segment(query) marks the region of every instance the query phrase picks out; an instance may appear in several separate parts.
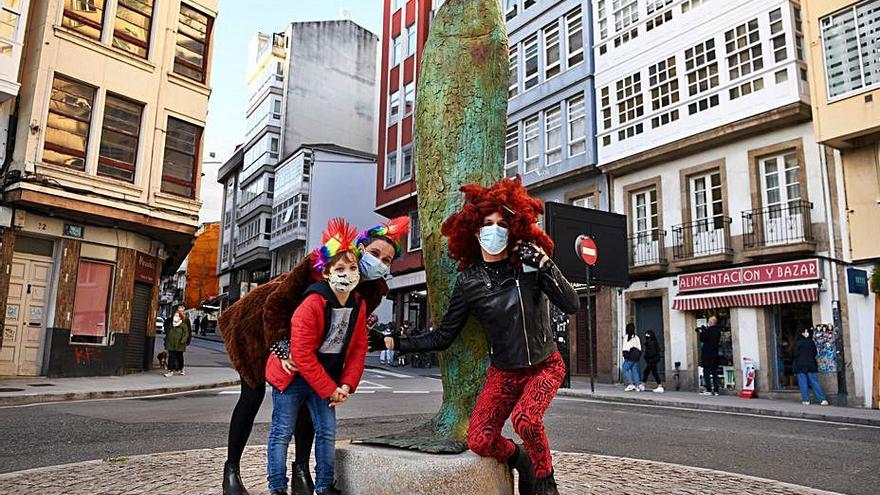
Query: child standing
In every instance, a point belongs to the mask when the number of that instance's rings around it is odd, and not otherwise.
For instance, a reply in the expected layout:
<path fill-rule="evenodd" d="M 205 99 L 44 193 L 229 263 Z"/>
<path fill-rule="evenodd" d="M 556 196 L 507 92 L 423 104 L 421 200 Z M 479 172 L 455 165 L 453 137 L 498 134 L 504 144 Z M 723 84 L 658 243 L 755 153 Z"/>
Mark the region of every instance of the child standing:
<path fill-rule="evenodd" d="M 333 495 L 341 493 L 334 485 L 335 432 L 336 428 L 335 407 L 346 401 L 361 380 L 367 348 L 366 307 L 360 297 L 352 292 L 359 282 L 359 253 L 355 244 L 356 230 L 343 220 L 333 219 L 322 237 L 323 245 L 315 251 L 315 268 L 324 278 L 309 287 L 301 304 L 291 318 L 291 360 L 280 360 L 273 354 L 267 364 L 266 379 L 273 387 L 273 412 L 268 444 L 268 481 L 270 493 L 274 495 L 287 494 L 287 453 L 300 407 L 308 407 L 316 432 L 316 472 L 315 493 Z"/>

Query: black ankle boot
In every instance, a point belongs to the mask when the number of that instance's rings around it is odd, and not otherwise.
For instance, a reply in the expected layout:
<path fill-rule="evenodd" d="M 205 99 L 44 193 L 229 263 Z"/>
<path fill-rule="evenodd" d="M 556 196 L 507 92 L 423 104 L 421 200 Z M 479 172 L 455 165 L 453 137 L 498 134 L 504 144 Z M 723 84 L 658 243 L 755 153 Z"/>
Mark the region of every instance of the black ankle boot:
<path fill-rule="evenodd" d="M 316 495 L 342 495 L 342 492 L 336 488 L 335 484 L 329 488 L 321 492 L 316 492 Z"/>
<path fill-rule="evenodd" d="M 517 445 L 514 454 L 508 459 L 507 463 L 510 468 L 517 471 L 518 475 L 518 491 L 520 495 L 534 495 L 536 492 L 536 479 L 532 462 L 522 446 Z"/>
<path fill-rule="evenodd" d="M 547 477 L 541 478 L 537 480 L 537 495 L 559 495 L 557 484 L 554 478 L 554 472 L 550 471 L 552 472 Z"/>
<path fill-rule="evenodd" d="M 300 464 L 292 463 L 291 468 L 291 495 L 312 495 L 314 492 L 314 483 L 311 476 L 308 464 Z"/>
<path fill-rule="evenodd" d="M 244 486 L 240 477 L 239 465 L 234 463 L 226 462 L 224 466 L 224 474 L 222 487 L 223 491 L 223 495 L 249 495 L 249 493 Z"/>

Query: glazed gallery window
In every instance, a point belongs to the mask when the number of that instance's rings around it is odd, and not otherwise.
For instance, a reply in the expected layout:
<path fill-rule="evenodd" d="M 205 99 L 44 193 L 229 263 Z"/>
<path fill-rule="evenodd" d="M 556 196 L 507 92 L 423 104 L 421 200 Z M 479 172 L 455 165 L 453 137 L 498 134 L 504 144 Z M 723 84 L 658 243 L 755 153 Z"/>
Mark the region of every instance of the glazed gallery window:
<path fill-rule="evenodd" d="M 16 36 L 20 19 L 21 5 L 21 0 L 6 0 L 1 2 L 2 8 L 0 11 L 0 55 L 11 56 L 14 44 L 16 41 Z"/>
<path fill-rule="evenodd" d="M 579 8 L 566 15 L 565 22 L 566 28 L 567 50 L 567 66 L 570 68 L 583 62 L 584 58 L 584 49 L 583 30 L 581 10 Z"/>
<path fill-rule="evenodd" d="M 113 265 L 104 263 L 83 260 L 79 262 L 75 294 L 73 316 L 71 327 L 71 343 L 81 343 L 104 344 L 108 333 L 108 313 L 112 285 Z"/>
<path fill-rule="evenodd" d="M 649 88 L 652 105 L 652 111 L 656 111 L 661 110 L 674 104 L 679 101 L 679 84 L 676 69 L 676 60 L 674 56 L 649 67 Z M 672 110 L 652 117 L 652 128 L 656 128 L 679 119 L 679 112 L 676 108 Z"/>
<path fill-rule="evenodd" d="M 141 58 L 147 58 L 149 47 L 153 10 L 153 0 L 118 0 L 115 22 L 114 26 L 113 45 Z"/>
<path fill-rule="evenodd" d="M 715 43 L 712 38 L 706 41 L 686 50 L 685 55 L 686 74 L 688 83 L 689 96 L 693 96 L 710 90 L 719 85 L 718 66 L 716 58 Z"/>
<path fill-rule="evenodd" d="M 529 173 L 537 170 L 539 162 L 539 136 L 540 132 L 539 125 L 539 117 L 536 115 L 524 122 L 524 145 L 525 149 L 524 166 L 524 173 Z"/>
<path fill-rule="evenodd" d="M 139 137 L 140 135 L 143 105 L 113 94 L 108 93 L 105 101 L 104 116 L 97 174 L 133 183 L 135 178 Z"/>
<path fill-rule="evenodd" d="M 575 156 L 586 152 L 586 128 L 584 96 L 577 96 L 567 100 L 568 129 L 569 149 L 569 156 Z"/>
<path fill-rule="evenodd" d="M 746 23 L 738 26 L 734 29 L 725 32 L 725 42 L 730 80 L 733 81 L 746 76 L 763 68 L 763 62 L 761 44 L 757 19 L 752 19 Z"/>
<path fill-rule="evenodd" d="M 545 163 L 547 167 L 561 161 L 562 155 L 562 114 L 561 107 L 557 106 L 545 111 Z"/>
<path fill-rule="evenodd" d="M 544 47 L 545 73 L 544 78 L 549 79 L 557 75 L 561 72 L 560 48 L 559 27 L 558 23 L 555 22 L 543 29 Z"/>
<path fill-rule="evenodd" d="M 512 98 L 518 94 L 518 67 L 518 46 L 515 45 L 510 46 L 509 59 L 509 90 L 508 97 Z"/>
<path fill-rule="evenodd" d="M 600 36 L 600 40 L 604 40 L 608 36 L 607 19 L 606 0 L 597 0 L 597 14 L 598 24 Z"/>
<path fill-rule="evenodd" d="M 181 4 L 179 18 L 174 66 L 174 72 L 178 74 L 202 83 L 206 82 L 209 44 L 213 22 L 212 18 L 185 4 Z"/>
<path fill-rule="evenodd" d="M 62 21 L 62 25 L 92 39 L 100 40 L 103 26 L 103 17 L 105 5 L 105 0 L 64 0 L 64 8 Z"/>
<path fill-rule="evenodd" d="M 612 0 L 612 6 L 615 23 L 615 30 L 620 31 L 638 21 L 638 0 Z"/>
<path fill-rule="evenodd" d="M 826 79 L 828 98 L 834 98 L 851 93 L 861 92 L 880 86 L 880 56 L 880 0 L 868 0 L 860 2 L 837 13 L 820 20 L 822 40 L 824 52 Z"/>
<path fill-rule="evenodd" d="M 198 153 L 200 145 L 202 128 L 184 121 L 169 116 L 165 141 L 164 156 L 161 191 L 167 193 L 189 198 L 193 198 L 195 194 L 195 188 L 198 166 Z"/>
<path fill-rule="evenodd" d="M 505 153 L 506 157 L 505 166 L 505 177 L 515 177 L 518 172 L 519 150 L 519 134 L 517 124 L 507 127 L 506 140 L 506 149 Z"/>
<path fill-rule="evenodd" d="M 536 34 L 524 42 L 525 69 L 524 90 L 528 90 L 537 85 L 539 76 L 538 73 L 538 57 L 539 53 L 538 44 L 538 38 Z"/>
<path fill-rule="evenodd" d="M 769 13 L 770 29 L 772 38 L 771 43 L 775 62 L 781 62 L 785 60 L 787 54 L 786 45 L 786 39 L 783 25 L 782 12 L 780 8 L 777 8 Z"/>
<path fill-rule="evenodd" d="M 86 155 L 93 106 L 96 89 L 56 74 L 53 81 L 47 118 L 43 154 L 43 161 L 81 171 L 85 171 Z"/>

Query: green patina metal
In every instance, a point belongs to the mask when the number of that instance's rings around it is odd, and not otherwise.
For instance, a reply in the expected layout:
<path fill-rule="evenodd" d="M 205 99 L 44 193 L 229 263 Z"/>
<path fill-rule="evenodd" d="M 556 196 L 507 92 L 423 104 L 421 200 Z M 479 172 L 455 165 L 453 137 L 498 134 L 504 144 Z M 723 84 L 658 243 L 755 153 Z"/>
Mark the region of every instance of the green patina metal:
<path fill-rule="evenodd" d="M 463 199 L 458 187 L 471 183 L 489 185 L 503 178 L 508 86 L 508 54 L 506 30 L 498 0 L 448 0 L 437 13 L 424 49 L 416 103 L 415 154 L 422 242 L 432 320 L 439 323 L 445 314 L 457 274 L 456 263 L 447 256 L 446 239 L 440 234 L 440 226 L 449 215 L 460 210 Z M 460 336 L 448 350 L 441 354 L 441 371 L 444 391 L 442 408 L 429 423 L 413 431 L 370 440 L 369 442 L 436 453 L 460 453 L 467 449 L 466 436 L 470 415 L 485 378 L 488 362 L 488 348 L 485 336 L 477 321 L 471 316 Z"/>

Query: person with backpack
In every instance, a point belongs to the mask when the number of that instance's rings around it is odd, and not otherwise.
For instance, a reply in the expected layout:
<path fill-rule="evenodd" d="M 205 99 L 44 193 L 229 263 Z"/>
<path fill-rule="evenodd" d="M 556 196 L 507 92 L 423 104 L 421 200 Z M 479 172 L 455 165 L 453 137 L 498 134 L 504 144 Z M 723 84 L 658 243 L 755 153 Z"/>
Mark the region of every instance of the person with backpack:
<path fill-rule="evenodd" d="M 658 386 L 652 392 L 661 393 L 665 392 L 658 370 L 658 365 L 661 359 L 661 351 L 659 343 L 653 330 L 647 330 L 645 333 L 645 349 L 644 356 L 646 364 L 642 377 L 642 383 L 647 382 L 648 377 L 652 374 Z"/>
<path fill-rule="evenodd" d="M 626 340 L 622 346 L 624 359 L 623 368 L 624 379 L 627 384 L 625 391 L 636 391 L 641 392 L 645 390 L 644 385 L 640 380 L 639 371 L 639 362 L 641 358 L 642 350 L 641 343 L 633 323 L 628 323 L 625 328 Z"/>

